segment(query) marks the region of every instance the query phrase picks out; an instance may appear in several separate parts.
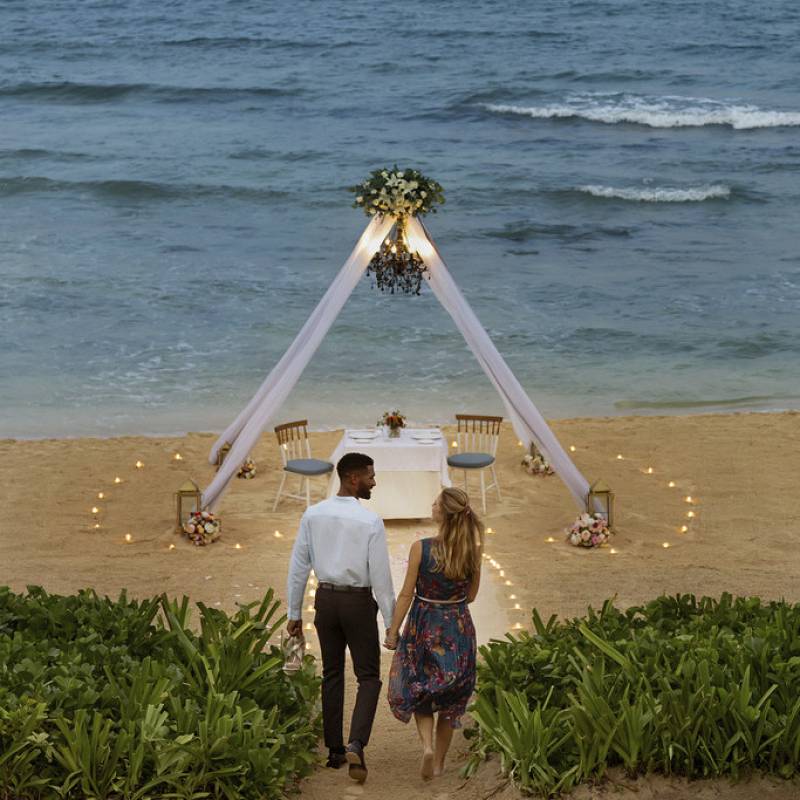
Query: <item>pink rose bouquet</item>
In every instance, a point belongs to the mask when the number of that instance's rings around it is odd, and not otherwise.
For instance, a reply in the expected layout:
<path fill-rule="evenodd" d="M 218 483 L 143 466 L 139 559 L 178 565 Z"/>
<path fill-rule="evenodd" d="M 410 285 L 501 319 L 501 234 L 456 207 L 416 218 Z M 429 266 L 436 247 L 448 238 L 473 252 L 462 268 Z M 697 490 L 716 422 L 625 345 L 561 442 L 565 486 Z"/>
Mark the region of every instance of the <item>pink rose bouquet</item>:
<path fill-rule="evenodd" d="M 611 532 L 604 516 L 598 513 L 592 514 L 584 511 L 566 532 L 566 536 L 568 543 L 574 546 L 589 548 L 598 547 L 608 542 Z"/>

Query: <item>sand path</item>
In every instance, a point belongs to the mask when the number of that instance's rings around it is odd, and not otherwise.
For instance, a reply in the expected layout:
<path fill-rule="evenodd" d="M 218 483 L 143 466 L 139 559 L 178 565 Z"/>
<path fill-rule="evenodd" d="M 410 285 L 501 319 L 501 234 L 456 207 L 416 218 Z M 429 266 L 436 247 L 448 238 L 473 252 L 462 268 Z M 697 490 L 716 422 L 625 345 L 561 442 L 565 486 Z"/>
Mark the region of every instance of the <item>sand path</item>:
<path fill-rule="evenodd" d="M 447 798 L 465 782 L 457 776 L 458 768 L 463 762 L 466 743 L 461 734 L 454 737 L 453 758 L 445 776 L 432 782 L 423 781 L 418 774 L 418 740 L 414 724 L 405 725 L 395 719 L 388 708 L 385 691 L 392 654 L 384 651 L 382 662 L 383 693 L 376 717 L 373 738 L 367 752 L 370 776 L 366 784 L 359 786 L 349 779 L 345 770 L 320 769 L 302 785 L 302 797 L 330 800 L 337 798 L 431 797 L 440 800 Z M 492 570 L 484 569 L 482 575 L 482 585 L 477 598 L 470 606 L 479 646 L 493 638 L 502 638 L 512 625 L 500 601 L 503 590 Z M 415 523 L 388 523 L 387 540 L 395 592 L 399 591 L 404 579 L 410 546 L 416 539 L 435 534 L 434 525 Z M 345 736 L 356 684 L 348 657 L 347 694 L 345 716 Z M 318 655 L 316 636 L 308 636 L 312 653 Z"/>

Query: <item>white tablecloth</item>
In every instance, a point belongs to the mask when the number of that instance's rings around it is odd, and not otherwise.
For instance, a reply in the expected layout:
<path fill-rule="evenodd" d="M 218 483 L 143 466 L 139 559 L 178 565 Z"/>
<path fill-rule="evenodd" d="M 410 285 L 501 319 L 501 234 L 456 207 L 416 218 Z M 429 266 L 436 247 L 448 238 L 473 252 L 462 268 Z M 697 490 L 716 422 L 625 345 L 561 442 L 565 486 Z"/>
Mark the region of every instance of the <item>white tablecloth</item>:
<path fill-rule="evenodd" d="M 451 485 L 447 463 L 448 442 L 437 429 L 402 429 L 400 437 L 388 438 L 378 429 L 376 438 L 369 441 L 357 441 L 351 437 L 357 430 L 347 430 L 329 459 L 335 465 L 342 456 L 349 452 L 360 452 L 371 457 L 374 462 L 377 484 L 372 493 L 372 498 L 361 503 L 385 519 L 425 519 L 431 517 L 431 506 L 442 487 Z M 338 491 L 339 483 L 335 468 L 329 486 L 328 497 Z M 441 437 L 432 443 L 424 443 L 415 437 L 427 433 Z"/>

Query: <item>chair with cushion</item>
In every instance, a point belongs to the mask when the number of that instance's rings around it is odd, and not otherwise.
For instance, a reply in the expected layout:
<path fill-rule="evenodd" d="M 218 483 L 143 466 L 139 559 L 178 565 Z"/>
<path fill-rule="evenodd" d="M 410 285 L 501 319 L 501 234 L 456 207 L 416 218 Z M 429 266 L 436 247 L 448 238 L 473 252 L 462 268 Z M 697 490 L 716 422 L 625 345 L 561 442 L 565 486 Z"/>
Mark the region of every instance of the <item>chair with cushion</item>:
<path fill-rule="evenodd" d="M 332 472 L 334 466 L 329 462 L 312 458 L 307 428 L 308 420 L 300 420 L 279 425 L 274 428 L 278 442 L 283 463 L 283 476 L 274 502 L 273 511 L 277 510 L 281 495 L 295 499 L 306 501 L 306 508 L 311 504 L 310 478 L 318 476 L 325 476 Z M 305 494 L 292 494 L 284 491 L 284 486 L 289 474 L 294 474 L 300 476 L 300 493 L 305 488 Z"/>
<path fill-rule="evenodd" d="M 464 490 L 468 492 L 468 471 L 478 470 L 480 481 L 483 513 L 486 513 L 486 489 L 495 488 L 499 500 L 502 500 L 495 470 L 495 463 L 502 417 L 467 414 L 457 414 L 457 440 L 459 452 L 448 457 L 447 462 L 450 468 L 464 470 Z M 492 483 L 486 486 L 484 473 L 487 468 L 492 472 Z"/>

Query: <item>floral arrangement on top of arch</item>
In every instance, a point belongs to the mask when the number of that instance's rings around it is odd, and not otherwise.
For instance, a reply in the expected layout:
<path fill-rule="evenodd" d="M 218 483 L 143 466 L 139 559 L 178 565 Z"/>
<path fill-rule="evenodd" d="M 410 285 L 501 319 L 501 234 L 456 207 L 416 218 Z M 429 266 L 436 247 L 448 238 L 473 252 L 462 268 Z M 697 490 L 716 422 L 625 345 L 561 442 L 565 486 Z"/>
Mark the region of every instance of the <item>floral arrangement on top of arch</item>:
<path fill-rule="evenodd" d="M 357 195 L 353 206 L 362 208 L 367 216 L 386 215 L 395 218 L 394 235 L 387 237 L 368 265 L 366 272 L 372 278 L 373 284 L 383 292 L 419 295 L 427 268 L 419 254 L 409 250 L 406 235 L 406 223 L 408 218 L 436 212 L 436 206 L 445 203 L 443 187 L 436 181 L 423 175 L 420 171 L 413 169 L 400 170 L 396 165 L 391 169 L 386 168 L 374 170 L 366 180 L 349 189 Z"/>

